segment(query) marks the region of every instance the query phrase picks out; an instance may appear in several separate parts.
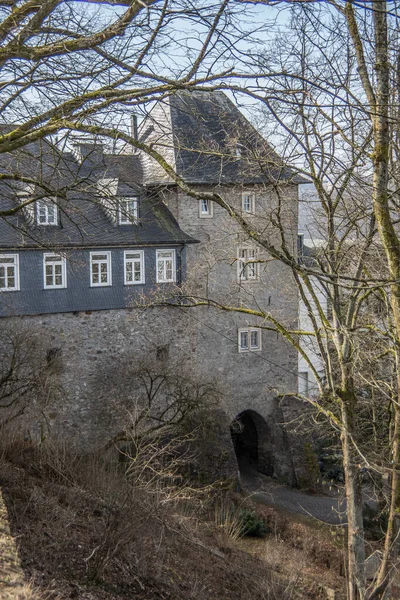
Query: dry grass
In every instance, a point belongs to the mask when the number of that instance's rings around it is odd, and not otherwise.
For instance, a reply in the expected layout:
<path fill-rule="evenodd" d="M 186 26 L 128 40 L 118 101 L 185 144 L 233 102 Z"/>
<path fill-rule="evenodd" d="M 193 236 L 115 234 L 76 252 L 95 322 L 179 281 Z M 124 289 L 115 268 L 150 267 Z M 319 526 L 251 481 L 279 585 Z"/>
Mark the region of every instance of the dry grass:
<path fill-rule="evenodd" d="M 238 548 L 239 520 L 242 499 L 234 494 L 221 495 L 219 490 L 193 488 L 181 479 L 181 488 L 171 493 L 171 478 L 166 478 L 166 486 L 161 485 L 162 478 L 156 477 L 156 487 L 151 484 L 152 476 L 143 478 L 146 468 L 140 468 L 141 478 L 126 477 L 126 466 L 95 455 L 83 457 L 60 446 L 45 445 L 38 447 L 15 440 L 1 451 L 0 472 L 14 536 L 18 536 L 19 550 L 26 577 L 35 584 L 24 588 L 26 600 L 64 600 L 71 597 L 80 600 L 165 600 L 289 600 L 320 597 L 308 594 L 299 584 L 298 569 L 288 576 L 273 571 L 261 560 Z M 169 469 L 168 461 L 157 460 L 157 465 Z"/>
<path fill-rule="evenodd" d="M 46 589 L 39 587 L 33 583 L 26 583 L 17 593 L 17 595 L 11 600 L 61 600 L 61 597 L 56 590 Z"/>
<path fill-rule="evenodd" d="M 20 562 L 15 541 L 10 533 L 7 510 L 3 500 L 2 494 L 0 489 L 0 597 L 4 600 L 16 600 L 21 597 L 22 590 L 24 586 L 24 574 Z"/>

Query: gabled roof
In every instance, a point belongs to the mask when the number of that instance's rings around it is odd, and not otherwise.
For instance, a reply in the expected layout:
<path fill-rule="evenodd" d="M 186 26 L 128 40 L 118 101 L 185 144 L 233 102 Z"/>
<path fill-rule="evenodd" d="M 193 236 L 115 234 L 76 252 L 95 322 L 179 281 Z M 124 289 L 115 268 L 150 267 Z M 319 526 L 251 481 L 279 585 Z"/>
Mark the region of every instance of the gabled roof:
<path fill-rule="evenodd" d="M 305 181 L 293 170 L 288 168 L 267 142 L 223 92 L 180 91 L 170 96 L 169 101 L 177 173 L 189 183 L 204 184 L 242 184 L 276 182 L 285 182 L 300 183 Z"/>
<path fill-rule="evenodd" d="M 22 199 L 54 197 L 59 209 L 59 226 L 35 225 L 32 208 L 20 211 L 13 216 L 0 218 L 0 248 L 24 247 L 29 248 L 39 247 L 56 248 L 106 246 L 134 246 L 145 245 L 195 243 L 194 239 L 182 231 L 171 213 L 159 197 L 146 191 L 141 184 L 141 165 L 138 155 L 117 155 L 90 153 L 81 163 L 72 152 L 62 152 L 45 139 L 13 152 L 0 155 L 0 173 L 5 173 L 24 176 L 38 182 L 35 187 L 15 180 L 0 181 L 0 207 L 5 210 L 15 207 Z M 118 180 L 116 196 L 139 197 L 139 221 L 130 225 L 119 225 L 107 216 L 107 212 L 102 206 L 97 183 L 103 177 Z"/>

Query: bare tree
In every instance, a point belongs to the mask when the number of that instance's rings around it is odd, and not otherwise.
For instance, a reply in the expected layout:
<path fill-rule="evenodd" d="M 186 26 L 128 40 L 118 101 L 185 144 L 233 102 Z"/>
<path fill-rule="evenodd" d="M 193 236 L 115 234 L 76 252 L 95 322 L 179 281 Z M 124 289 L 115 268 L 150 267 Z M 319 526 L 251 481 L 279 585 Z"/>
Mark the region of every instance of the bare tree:
<path fill-rule="evenodd" d="M 389 161 L 397 157 L 398 41 L 397 5 L 393 9 L 383 0 L 378 0 L 371 5 L 309 2 L 293 4 L 291 33 L 279 38 L 261 53 L 244 50 L 239 46 L 249 32 L 239 28 L 236 18 L 247 4 L 272 5 L 268 2 L 202 4 L 194 10 L 190 3 L 110 3 L 121 12 L 94 12 L 102 2 L 89 2 L 94 11 L 81 11 L 78 3 L 45 2 L 39 6 L 27 0 L 14 9 L 3 7 L 2 39 L 3 111 L 10 122 L 25 119 L 0 138 L 0 152 L 11 152 L 46 136 L 67 130 L 110 137 L 145 152 L 161 165 L 171 179 L 191 198 L 211 200 L 224 209 L 246 239 L 264 249 L 268 257 L 281 262 L 292 274 L 312 325 L 312 331 L 302 331 L 261 306 L 225 305 L 216 299 L 185 295 L 193 305 L 211 305 L 249 315 L 283 335 L 297 349 L 309 365 L 325 404 L 308 397 L 318 410 L 323 410 L 340 433 L 345 467 L 348 514 L 348 600 L 383 597 L 391 583 L 398 542 L 400 390 L 398 348 L 400 341 L 400 243 L 397 231 L 397 164 Z M 276 177 L 274 210 L 259 228 L 222 194 L 194 189 L 170 166 L 162 150 L 127 133 L 127 128 L 108 125 L 111 106 L 115 114 L 163 97 L 177 89 L 191 89 L 195 87 L 205 90 L 227 88 L 263 102 L 270 121 L 267 129 L 272 136 L 278 130 L 290 138 L 283 149 L 292 163 L 314 183 L 324 216 L 324 252 L 315 252 L 311 262 L 299 261 L 293 246 L 294 231 L 289 236 L 284 194 Z M 388 340 L 388 350 L 394 358 L 395 383 L 390 390 L 390 408 L 393 419 L 391 455 L 391 500 L 384 556 L 376 584 L 367 592 L 364 567 L 365 550 L 362 519 L 362 491 L 359 471 L 360 455 L 357 437 L 358 384 L 360 365 L 354 350 L 359 342 L 359 325 L 379 331 L 375 323 L 366 323 L 365 302 L 377 293 L 388 298 L 390 331 L 378 334 Z M 183 16 L 202 29 L 200 48 L 176 69 L 160 69 L 160 45 L 165 53 L 176 49 L 176 20 Z M 351 195 L 362 209 L 363 205 L 354 190 L 367 179 L 369 187 L 366 217 L 349 210 Z M 300 342 L 300 337 L 314 338 L 323 362 L 323 373 L 318 372 Z M 253 161 L 259 168 L 282 167 L 280 160 L 253 151 Z M 385 272 L 371 273 L 370 257 L 375 252 L 386 257 Z M 6 172 L 0 177 L 29 184 L 37 183 L 20 172 Z M 315 289 L 324 289 L 333 315 L 328 317 Z M 29 198 L 0 215 L 7 216 L 35 199 Z M 220 51 L 228 66 L 218 69 Z"/>
<path fill-rule="evenodd" d="M 362 494 L 359 464 L 363 461 L 357 441 L 358 383 L 361 363 L 355 352 L 360 329 L 369 329 L 388 344 L 384 353 L 394 355 L 394 371 L 397 377 L 398 316 L 399 244 L 396 224 L 397 196 L 397 163 L 390 169 L 390 157 L 397 153 L 396 123 L 391 117 L 398 109 L 390 103 L 397 96 L 395 64 L 398 45 L 397 13 L 388 11 L 386 2 L 374 3 L 373 7 L 316 3 L 294 4 L 292 31 L 285 39 L 280 34 L 276 42 L 252 60 L 258 61 L 258 80 L 245 90 L 238 85 L 230 86 L 236 93 L 242 92 L 263 102 L 270 120 L 269 132 L 274 134 L 271 124 L 286 135 L 284 150 L 299 168 L 314 183 L 324 218 L 323 251 L 314 251 L 312 262 L 298 261 L 279 208 L 285 205 L 284 195 L 268 219 L 275 227 L 279 241 L 254 222 L 244 218 L 242 212 L 223 195 L 191 189 L 152 148 L 145 148 L 165 169 L 169 175 L 189 196 L 214 202 L 226 210 L 250 241 L 265 249 L 270 256 L 290 268 L 312 325 L 309 332 L 288 327 L 262 306 L 229 305 L 216 299 L 187 293 L 187 299 L 193 306 L 206 305 L 253 316 L 258 327 L 263 319 L 266 326 L 281 333 L 300 353 L 313 371 L 320 393 L 327 400 L 326 404 L 312 400 L 318 410 L 324 411 L 341 434 L 349 522 L 348 545 L 348 595 L 349 599 L 383 597 L 392 580 L 397 553 L 398 459 L 398 381 L 391 389 L 389 400 L 393 424 L 390 456 L 385 468 L 391 473 L 389 524 L 386 532 L 384 556 L 376 583 L 367 592 L 364 568 L 365 551 L 362 517 Z M 390 325 L 380 330 L 373 318 L 367 323 L 366 301 L 376 295 L 388 298 Z M 299 341 L 299 336 L 314 338 L 323 362 L 323 373 L 318 373 Z M 329 299 L 331 316 L 327 315 L 316 292 L 320 288 Z M 374 254 L 387 257 L 383 267 L 372 260 Z M 257 162 L 266 165 L 266 157 L 258 155 Z"/>
<path fill-rule="evenodd" d="M 148 356 L 134 363 L 130 358 L 122 368 L 125 376 L 122 380 L 119 372 L 105 373 L 104 389 L 120 412 L 124 414 L 127 427 L 113 437 L 108 446 L 118 443 L 136 440 L 138 444 L 143 437 L 148 440 L 161 436 L 169 436 L 173 430 L 177 430 L 185 424 L 189 419 L 205 410 L 217 409 L 221 394 L 218 384 L 214 381 L 207 381 L 184 371 L 175 364 L 164 361 L 162 357 L 156 358 Z"/>
<path fill-rule="evenodd" d="M 34 414 L 35 410 L 40 413 L 44 408 L 47 402 L 51 400 L 60 390 L 54 376 L 57 369 L 57 349 L 50 350 L 46 353 L 43 347 L 42 339 L 38 333 L 20 324 L 13 322 L 2 324 L 0 332 L 0 342 L 2 349 L 0 364 L 0 427 L 3 428 L 29 410 Z"/>

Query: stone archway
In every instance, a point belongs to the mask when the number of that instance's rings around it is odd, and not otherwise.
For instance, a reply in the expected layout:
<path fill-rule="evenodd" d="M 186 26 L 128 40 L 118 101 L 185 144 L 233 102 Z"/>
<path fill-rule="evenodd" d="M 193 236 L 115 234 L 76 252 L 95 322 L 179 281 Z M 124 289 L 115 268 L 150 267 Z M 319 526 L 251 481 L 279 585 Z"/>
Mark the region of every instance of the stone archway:
<path fill-rule="evenodd" d="M 253 469 L 270 476 L 274 476 L 274 463 L 272 438 L 269 426 L 263 417 L 255 411 L 251 410 L 245 410 L 238 415 L 231 424 L 230 429 L 236 456 L 238 462 L 239 470 L 244 471 L 249 469 Z"/>

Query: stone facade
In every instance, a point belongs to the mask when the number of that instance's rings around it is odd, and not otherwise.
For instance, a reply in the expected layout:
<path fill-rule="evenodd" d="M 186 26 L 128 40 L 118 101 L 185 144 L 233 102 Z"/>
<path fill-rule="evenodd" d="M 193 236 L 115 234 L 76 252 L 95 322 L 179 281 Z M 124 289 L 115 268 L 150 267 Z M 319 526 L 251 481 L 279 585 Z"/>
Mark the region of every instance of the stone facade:
<path fill-rule="evenodd" d="M 277 390 L 281 392 L 295 385 L 295 357 L 282 344 L 280 339 L 273 332 L 263 332 L 263 352 L 242 354 L 238 352 L 236 331 L 241 322 L 238 315 L 217 313 L 204 308 L 190 310 L 151 308 L 144 311 L 134 309 L 52 314 L 22 318 L 28 330 L 39 331 L 43 339 L 43 349 L 57 357 L 57 365 L 53 375 L 61 391 L 55 403 L 49 398 L 47 404 L 38 411 L 32 411 L 24 432 L 30 436 L 50 435 L 73 447 L 86 451 L 105 447 L 112 437 L 129 423 L 128 412 L 136 410 L 128 399 L 121 398 L 119 384 L 132 366 L 141 361 L 149 361 L 156 364 L 161 355 L 172 366 L 179 365 L 179 371 L 215 384 L 220 393 L 219 398 L 222 411 L 215 412 L 220 424 L 225 419 L 226 433 L 234 419 L 244 411 L 250 410 L 257 414 L 264 425 L 259 427 L 260 469 L 269 472 L 272 464 L 274 475 L 287 480 L 292 478 L 291 455 L 285 446 L 281 414 L 276 396 Z M 234 450 L 231 444 L 227 452 Z"/>
<path fill-rule="evenodd" d="M 129 414 L 135 407 L 130 404 L 132 393 L 121 396 L 132 366 L 143 361 L 168 363 L 178 374 L 185 372 L 196 378 L 212 382 L 219 391 L 219 409 L 215 411 L 228 456 L 232 457 L 233 447 L 229 433 L 230 425 L 234 429 L 241 414 L 252 420 L 254 432 L 249 443 L 243 436 L 242 443 L 257 457 L 258 469 L 294 484 L 296 479 L 292 458 L 285 434 L 279 398 L 297 391 L 297 353 L 271 326 L 271 322 L 252 315 L 206 307 L 187 308 L 184 304 L 166 308 L 132 307 L 109 310 L 79 311 L 21 317 L 27 326 L 40 331 L 49 356 L 57 356 L 57 364 L 53 374 L 63 392 L 62 401 L 53 402 L 51 397 L 36 421 L 32 411 L 27 428 L 32 436 L 44 428 L 70 445 L 85 450 L 105 447 L 112 436 L 125 426 Z M 254 243 L 245 237 L 238 224 L 218 205 L 213 206 L 210 218 L 202 217 L 198 201 L 184 194 L 156 169 L 152 171 L 152 161 L 143 157 L 145 183 L 158 186 L 157 192 L 176 220 L 181 230 L 202 243 L 186 246 L 186 278 L 182 290 L 234 307 L 260 308 L 291 327 L 296 327 L 298 312 L 297 292 L 288 269 L 269 255 L 261 246 L 257 248 L 257 277 L 244 281 L 238 270 L 240 248 L 254 248 Z M 273 185 L 267 181 L 245 181 L 192 184 L 196 191 L 216 191 L 240 211 L 242 204 L 242 193 L 252 193 L 255 205 L 248 219 L 270 242 L 278 245 L 285 243 L 292 252 L 297 242 L 297 182 L 288 181 Z M 169 132 L 173 122 L 164 106 L 159 132 L 156 118 L 146 137 L 149 143 L 156 135 L 171 144 L 176 142 Z M 238 351 L 239 329 L 259 329 L 261 342 L 256 351 Z M 280 238 L 273 218 L 279 212 L 285 240 Z M 175 161 L 174 151 L 170 147 L 166 149 L 166 158 Z"/>

